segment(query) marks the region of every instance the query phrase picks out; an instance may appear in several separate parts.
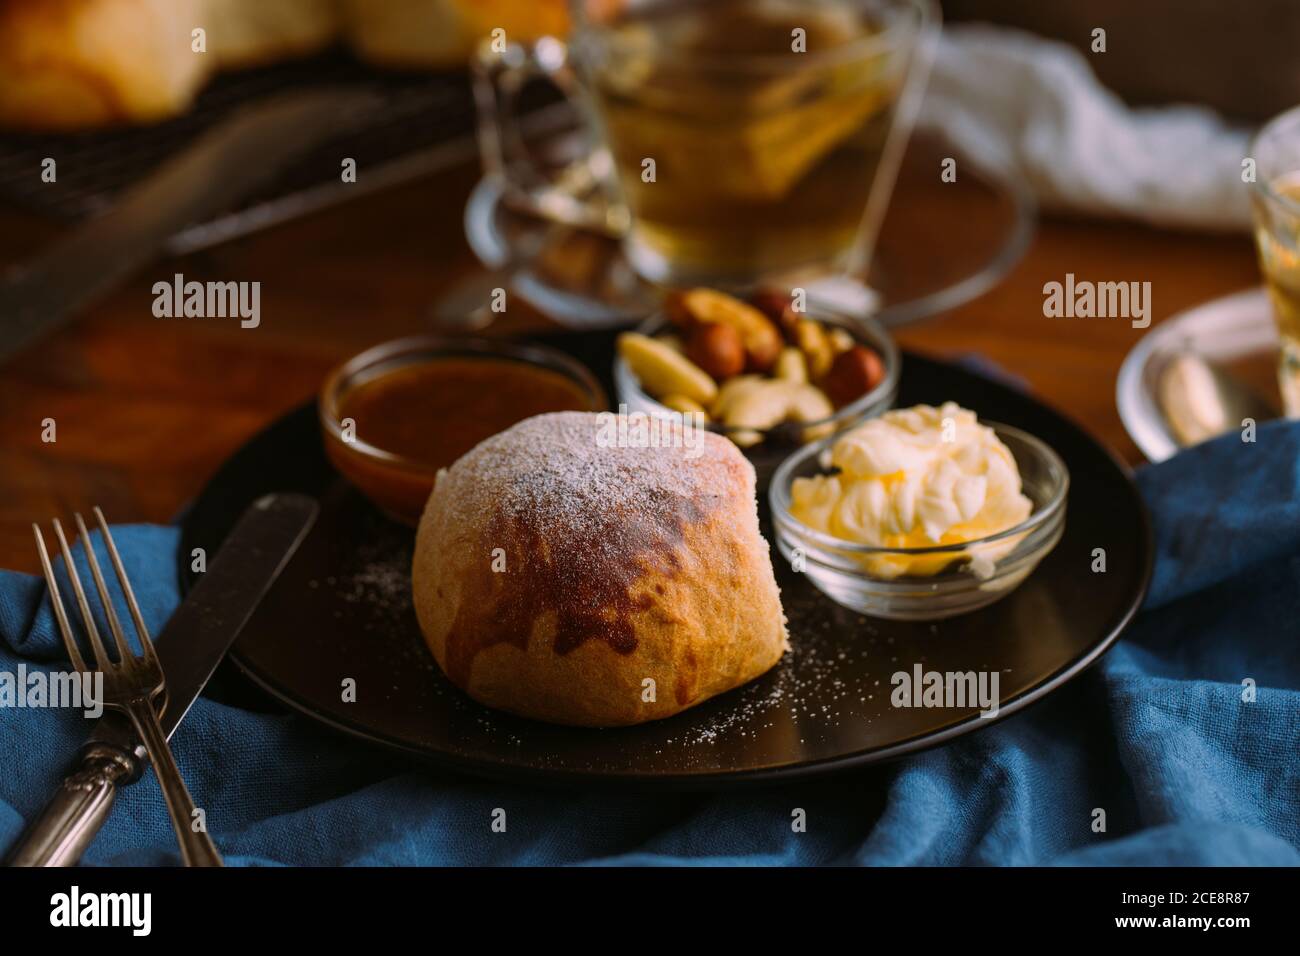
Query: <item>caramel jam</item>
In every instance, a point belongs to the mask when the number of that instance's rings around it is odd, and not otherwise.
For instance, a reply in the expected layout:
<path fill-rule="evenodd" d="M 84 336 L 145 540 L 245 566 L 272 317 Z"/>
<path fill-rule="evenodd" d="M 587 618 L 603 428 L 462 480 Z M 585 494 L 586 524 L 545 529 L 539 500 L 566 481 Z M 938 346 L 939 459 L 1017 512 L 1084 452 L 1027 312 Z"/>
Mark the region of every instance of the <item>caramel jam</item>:
<path fill-rule="evenodd" d="M 682 571 L 680 553 L 688 526 L 703 523 L 717 502 L 682 500 L 673 503 L 681 512 L 671 516 L 634 509 L 612 501 L 586 525 L 576 528 L 559 519 L 539 525 L 537 515 L 503 514 L 492 521 L 482 542 L 505 547 L 507 567 L 518 569 L 508 587 L 504 574 L 479 575 L 471 581 L 446 638 L 446 673 L 455 684 L 467 689 L 473 660 L 480 652 L 504 642 L 526 651 L 536 622 L 544 617 L 554 621 L 553 651 L 562 657 L 591 639 L 603 642 L 624 657 L 636 651 L 635 615 L 655 606 L 651 595 L 633 593 L 639 581 L 651 572 L 669 580 Z M 695 661 L 690 657 L 675 689 L 680 705 L 690 698 Z M 656 583 L 655 591 L 661 598 L 665 592 L 664 583 Z"/>
<path fill-rule="evenodd" d="M 326 450 L 339 471 L 390 515 L 407 524 L 417 524 L 439 468 L 447 467 L 480 442 L 528 417 L 553 411 L 596 411 L 604 404 L 564 374 L 523 361 L 502 358 L 447 357 L 392 368 L 354 386 L 339 400 L 338 419 L 342 423 L 352 419 L 356 443 L 344 441 L 327 431 Z M 400 457 L 400 462 L 378 459 L 356 445 L 363 444 Z"/>

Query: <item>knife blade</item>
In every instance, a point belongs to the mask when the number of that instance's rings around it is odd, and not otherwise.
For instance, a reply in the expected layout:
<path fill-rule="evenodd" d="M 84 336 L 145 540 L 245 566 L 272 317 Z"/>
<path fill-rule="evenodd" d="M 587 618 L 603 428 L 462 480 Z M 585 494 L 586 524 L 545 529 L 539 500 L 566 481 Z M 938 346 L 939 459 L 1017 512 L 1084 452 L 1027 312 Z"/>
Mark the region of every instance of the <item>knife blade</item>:
<path fill-rule="evenodd" d="M 159 719 L 169 739 L 314 522 L 318 508 L 313 498 L 295 494 L 266 495 L 248 508 L 211 561 L 199 581 L 156 638 L 155 647 L 165 673 L 167 700 Z M 76 863 L 107 817 L 118 788 L 138 780 L 148 764 L 147 755 L 125 716 L 109 710 L 100 718 L 70 775 L 8 855 L 8 866 L 68 866 Z"/>
<path fill-rule="evenodd" d="M 80 226 L 0 283 L 0 363 L 67 320 L 80 308 L 153 259 L 171 237 L 185 227 L 236 204 L 313 147 L 358 123 L 381 102 L 375 93 L 353 89 L 324 89 L 280 95 L 242 109 L 212 128 L 124 194 L 110 210 Z"/>

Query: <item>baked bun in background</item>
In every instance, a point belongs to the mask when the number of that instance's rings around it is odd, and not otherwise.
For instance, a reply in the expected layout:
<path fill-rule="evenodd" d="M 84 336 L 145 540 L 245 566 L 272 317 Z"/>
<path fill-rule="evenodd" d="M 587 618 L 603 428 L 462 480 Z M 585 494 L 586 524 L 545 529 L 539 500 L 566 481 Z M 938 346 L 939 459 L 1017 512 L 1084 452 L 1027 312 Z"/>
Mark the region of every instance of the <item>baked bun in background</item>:
<path fill-rule="evenodd" d="M 351 47 L 361 58 L 379 65 L 405 69 L 447 68 L 463 65 L 472 55 L 478 42 L 500 27 L 510 42 L 527 42 L 544 35 L 564 36 L 569 26 L 565 0 L 386 0 L 380 4 L 370 0 L 343 0 L 345 30 Z"/>
<path fill-rule="evenodd" d="M 391 0 L 377 4 L 370 0 L 341 0 L 343 25 L 349 46 L 361 59 L 383 66 L 401 69 L 441 68 L 466 63 L 477 39 L 461 10 L 462 4 L 448 0 Z"/>
<path fill-rule="evenodd" d="M 547 35 L 561 37 L 567 36 L 570 24 L 566 0 L 451 0 L 460 9 L 478 38 L 488 37 L 496 27 L 505 30 L 508 42 L 528 42 Z"/>
<path fill-rule="evenodd" d="M 207 0 L 0 0 L 0 124 L 14 128 L 40 130 L 72 130 L 117 124 L 157 122 L 186 110 L 216 64 L 212 57 L 191 51 L 191 32 L 202 20 Z"/>
<path fill-rule="evenodd" d="M 330 46 L 338 37 L 341 18 L 338 0 L 204 0 L 206 8 L 203 25 L 207 34 L 207 49 L 221 68 L 243 68 L 311 54 Z M 371 0 L 371 7 L 384 8 L 389 0 Z"/>
<path fill-rule="evenodd" d="M 500 26 L 511 42 L 526 42 L 546 34 L 564 35 L 568 23 L 564 0 L 0 0 L 0 127 L 39 131 L 66 131 L 157 122 L 184 114 L 214 71 L 268 64 L 317 52 L 345 40 L 359 57 L 380 67 L 407 69 L 461 69 L 480 40 Z M 206 32 L 206 53 L 192 51 L 192 31 L 200 27 Z"/>
<path fill-rule="evenodd" d="M 609 415 L 566 412 L 534 416 L 479 444 L 439 476 L 418 529 L 413 566 L 413 598 L 419 623 L 436 660 L 454 684 L 485 705 L 550 722 L 589 726 L 626 725 L 666 717 L 756 678 L 777 663 L 787 646 L 785 624 L 767 544 L 759 532 L 753 468 L 729 440 L 701 429 L 690 436 L 696 447 L 609 447 Z"/>

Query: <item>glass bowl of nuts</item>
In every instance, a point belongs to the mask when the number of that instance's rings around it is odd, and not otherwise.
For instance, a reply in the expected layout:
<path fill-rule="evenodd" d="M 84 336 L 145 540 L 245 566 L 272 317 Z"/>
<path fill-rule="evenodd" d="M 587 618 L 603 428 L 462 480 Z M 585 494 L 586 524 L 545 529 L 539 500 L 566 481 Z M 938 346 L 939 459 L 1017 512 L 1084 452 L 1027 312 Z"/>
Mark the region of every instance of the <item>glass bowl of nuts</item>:
<path fill-rule="evenodd" d="M 671 292 L 662 311 L 619 338 L 613 375 L 620 412 L 674 418 L 690 414 L 740 446 L 755 467 L 760 488 L 766 486 L 778 464 L 799 447 L 825 438 L 891 407 L 897 394 L 900 366 L 899 350 L 883 326 L 871 318 L 851 317 L 825 311 L 805 312 L 797 295 L 765 290 L 746 300 L 707 288 Z"/>

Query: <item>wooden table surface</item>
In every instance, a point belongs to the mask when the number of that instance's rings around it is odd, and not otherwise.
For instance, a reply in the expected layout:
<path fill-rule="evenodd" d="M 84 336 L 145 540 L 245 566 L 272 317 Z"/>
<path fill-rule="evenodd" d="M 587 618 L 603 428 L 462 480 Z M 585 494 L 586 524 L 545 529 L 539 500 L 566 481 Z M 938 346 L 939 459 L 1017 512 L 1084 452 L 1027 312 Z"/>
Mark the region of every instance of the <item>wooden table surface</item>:
<path fill-rule="evenodd" d="M 113 522 L 166 522 L 178 512 L 226 457 L 265 424 L 314 395 L 330 367 L 366 345 L 423 328 L 425 309 L 450 279 L 478 266 L 461 233 L 463 206 L 478 170 L 468 165 L 168 263 L 156 263 L 62 330 L 0 369 L 0 567 L 37 570 L 29 523 L 101 505 Z M 1097 281 L 1151 281 L 1153 324 L 1191 305 L 1259 283 L 1249 236 L 1172 233 L 1126 223 L 1047 219 L 1025 258 L 996 289 L 952 312 L 898 331 L 903 347 L 938 355 L 977 351 L 1022 377 L 1042 399 L 1075 418 L 1134 465 L 1143 459 L 1122 428 L 1114 401 L 1115 377 L 1124 356 L 1143 333 L 1123 320 L 1051 320 L 1043 317 L 1043 285 L 1071 273 Z M 246 330 L 230 319 L 154 318 L 152 284 L 177 272 L 192 280 L 261 280 L 261 326 Z M 12 209 L 0 208 L 0 268 L 21 260 L 56 234 L 48 223 Z M 496 331 L 511 332 L 546 323 L 535 313 L 514 303 Z M 42 442 L 42 421 L 55 419 L 56 442 Z"/>

